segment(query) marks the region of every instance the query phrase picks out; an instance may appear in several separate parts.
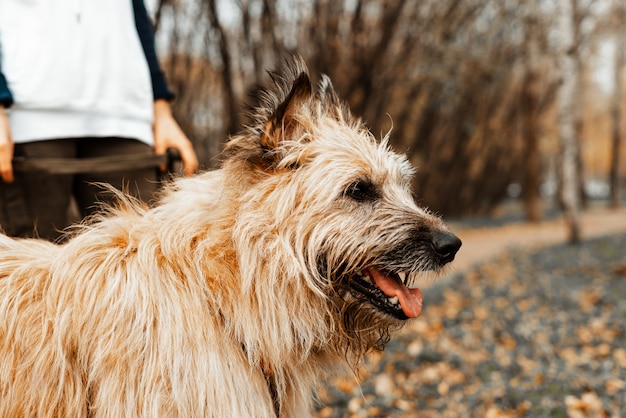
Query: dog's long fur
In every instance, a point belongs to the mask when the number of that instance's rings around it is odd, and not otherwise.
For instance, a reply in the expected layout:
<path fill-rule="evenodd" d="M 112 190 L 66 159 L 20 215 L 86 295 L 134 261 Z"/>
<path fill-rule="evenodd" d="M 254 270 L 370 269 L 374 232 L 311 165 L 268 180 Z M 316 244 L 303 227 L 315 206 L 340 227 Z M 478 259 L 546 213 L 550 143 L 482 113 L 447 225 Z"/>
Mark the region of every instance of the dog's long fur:
<path fill-rule="evenodd" d="M 281 74 L 274 74 L 275 89 L 266 91 L 248 129 L 228 142 L 222 169 L 175 181 L 166 187 L 159 204 L 150 209 L 121 195 L 119 205 L 79 228 L 65 245 L 56 245 L 37 240 L 16 240 L 0 235 L 0 417 L 300 417 L 310 415 L 315 384 L 342 364 L 352 367 L 367 350 L 382 348 L 390 332 L 405 322 L 374 306 L 377 296 L 355 290 L 356 277 L 371 267 L 390 272 L 409 272 L 409 283 L 420 271 L 440 269 L 448 260 L 433 253 L 431 239 L 434 232 L 447 230 L 441 221 L 415 205 L 409 190 L 413 170 L 405 158 L 390 151 L 386 139 L 378 142 L 339 101 L 325 76 L 314 90 L 303 62 L 294 58 Z"/>

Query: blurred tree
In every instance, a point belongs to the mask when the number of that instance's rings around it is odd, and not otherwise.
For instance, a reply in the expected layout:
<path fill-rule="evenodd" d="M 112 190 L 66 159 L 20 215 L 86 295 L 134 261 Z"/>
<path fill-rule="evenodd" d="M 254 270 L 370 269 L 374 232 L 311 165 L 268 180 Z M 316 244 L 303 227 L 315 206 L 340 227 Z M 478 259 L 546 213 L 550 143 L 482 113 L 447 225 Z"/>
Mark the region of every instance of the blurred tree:
<path fill-rule="evenodd" d="M 577 102 L 577 87 L 579 83 L 580 69 L 575 55 L 576 51 L 575 35 L 574 12 L 573 0 L 558 0 L 559 32 L 558 47 L 562 81 L 559 93 L 558 114 L 559 131 L 562 149 L 562 196 L 568 228 L 568 240 L 574 243 L 580 241 L 579 211 L 580 207 L 578 188 L 578 173 L 577 166 L 578 144 L 575 116 L 575 109 Z"/>
<path fill-rule="evenodd" d="M 520 123 L 524 145 L 524 173 L 522 181 L 522 189 L 524 205 L 527 220 L 534 222 L 539 222 L 543 218 L 540 190 L 542 179 L 541 154 L 539 145 L 540 135 L 540 118 L 542 110 L 541 102 L 544 91 L 541 86 L 542 74 L 546 72 L 542 65 L 542 57 L 547 46 L 545 42 L 546 36 L 542 32 L 546 26 L 540 23 L 541 16 L 538 0 L 528 0 L 526 7 L 526 13 L 523 18 L 525 59 L 527 63 L 524 72 L 520 102 L 521 119 Z"/>
<path fill-rule="evenodd" d="M 623 87 L 622 73 L 626 63 L 626 31 L 623 29 L 626 24 L 626 7 L 621 0 L 614 0 L 613 5 L 614 12 L 613 15 L 615 20 L 614 25 L 616 29 L 615 38 L 615 53 L 613 73 L 614 75 L 614 85 L 612 107 L 612 139 L 611 154 L 610 177 L 609 181 L 610 187 L 610 196 L 609 203 L 612 208 L 617 208 L 620 206 L 619 185 L 621 144 L 622 140 L 622 115 Z"/>

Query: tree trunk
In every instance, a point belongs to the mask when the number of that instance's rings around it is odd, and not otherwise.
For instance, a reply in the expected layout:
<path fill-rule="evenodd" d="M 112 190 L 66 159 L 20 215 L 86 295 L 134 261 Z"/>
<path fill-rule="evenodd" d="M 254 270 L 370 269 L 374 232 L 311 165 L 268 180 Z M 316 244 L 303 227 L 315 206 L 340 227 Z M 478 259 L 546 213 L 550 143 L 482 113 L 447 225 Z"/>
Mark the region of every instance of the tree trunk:
<path fill-rule="evenodd" d="M 559 0 L 560 11 L 558 15 L 561 38 L 559 48 L 559 57 L 562 79 L 562 83 L 559 94 L 558 113 L 558 119 L 562 156 L 562 179 L 563 183 L 562 192 L 565 216 L 568 230 L 568 239 L 570 243 L 580 242 L 581 237 L 579 220 L 580 202 L 578 190 L 578 179 L 579 173 L 577 169 L 578 142 L 576 136 L 575 116 L 576 92 L 579 80 L 579 70 L 575 56 L 576 52 L 572 0 Z"/>
<path fill-rule="evenodd" d="M 522 130 L 524 138 L 524 174 L 522 187 L 523 195 L 523 200 L 526 219 L 531 222 L 538 222 L 542 220 L 541 199 L 540 193 L 541 171 L 541 162 L 539 146 L 536 109 L 536 97 L 534 97 L 531 85 L 533 76 L 529 75 L 522 96 L 523 109 L 521 110 L 523 119 L 522 124 Z"/>
<path fill-rule="evenodd" d="M 222 62 L 222 77 L 224 92 L 224 96 L 225 106 L 228 111 L 226 115 L 228 119 L 227 129 L 229 134 L 235 133 L 240 128 L 239 117 L 239 108 L 237 104 L 237 97 L 235 92 L 231 56 L 227 43 L 226 34 L 218 18 L 216 0 L 209 0 L 206 4 L 208 8 L 207 12 L 210 23 L 215 30 L 214 36 L 216 37 L 219 48 L 220 57 Z"/>
<path fill-rule="evenodd" d="M 540 193 L 540 186 L 542 174 L 541 157 L 539 146 L 539 95 L 541 90 L 538 86 L 539 80 L 539 61 L 540 57 L 538 33 L 538 6 L 536 0 L 527 1 L 528 11 L 524 19 L 525 37 L 525 47 L 527 64 L 526 73 L 524 77 L 521 95 L 521 114 L 522 132 L 524 143 L 524 173 L 522 181 L 523 202 L 526 219 L 531 222 L 538 222 L 542 220 L 542 203 Z"/>
<path fill-rule="evenodd" d="M 612 109 L 612 140 L 611 155 L 610 178 L 610 198 L 609 203 L 611 208 L 617 208 L 620 206 L 619 185 L 619 173 L 621 146 L 622 106 L 623 88 L 621 76 L 622 70 L 626 62 L 626 41 L 624 38 L 625 34 L 618 34 L 615 47 L 616 48 L 614 66 L 614 85 Z M 624 11 L 620 8 L 617 13 L 620 18 L 624 17 Z M 616 3 L 615 7 L 624 7 Z"/>

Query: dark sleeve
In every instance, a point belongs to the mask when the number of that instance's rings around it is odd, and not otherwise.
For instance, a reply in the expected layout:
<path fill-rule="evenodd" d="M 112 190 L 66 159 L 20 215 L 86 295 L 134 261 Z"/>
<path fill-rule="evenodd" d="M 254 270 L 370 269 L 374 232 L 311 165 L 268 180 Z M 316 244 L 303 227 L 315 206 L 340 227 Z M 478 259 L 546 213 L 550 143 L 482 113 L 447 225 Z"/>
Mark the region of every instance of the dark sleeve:
<path fill-rule="evenodd" d="M 7 82 L 3 73 L 0 70 L 0 104 L 7 108 L 13 104 L 13 98 L 8 86 Z"/>
<path fill-rule="evenodd" d="M 132 0 L 136 28 L 146 57 L 150 71 L 154 99 L 161 99 L 172 100 L 174 97 L 173 93 L 168 89 L 164 74 L 159 64 L 155 48 L 154 36 L 150 20 L 147 13 L 143 0 Z"/>

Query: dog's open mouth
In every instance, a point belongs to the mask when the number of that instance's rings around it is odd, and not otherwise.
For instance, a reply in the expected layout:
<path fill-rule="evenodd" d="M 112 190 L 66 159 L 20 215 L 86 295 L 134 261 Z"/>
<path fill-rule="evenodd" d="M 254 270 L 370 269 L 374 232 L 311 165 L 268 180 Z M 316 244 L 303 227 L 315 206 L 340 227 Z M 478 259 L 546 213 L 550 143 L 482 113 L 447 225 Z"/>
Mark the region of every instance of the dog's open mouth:
<path fill-rule="evenodd" d="M 351 284 L 352 289 L 364 295 L 378 309 L 398 319 L 403 320 L 419 317 L 422 309 L 422 295 L 419 288 L 411 288 L 407 287 L 405 281 L 407 275 L 386 272 L 370 267 L 362 272 L 362 274 L 352 279 Z"/>

